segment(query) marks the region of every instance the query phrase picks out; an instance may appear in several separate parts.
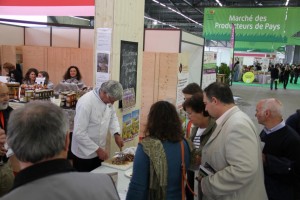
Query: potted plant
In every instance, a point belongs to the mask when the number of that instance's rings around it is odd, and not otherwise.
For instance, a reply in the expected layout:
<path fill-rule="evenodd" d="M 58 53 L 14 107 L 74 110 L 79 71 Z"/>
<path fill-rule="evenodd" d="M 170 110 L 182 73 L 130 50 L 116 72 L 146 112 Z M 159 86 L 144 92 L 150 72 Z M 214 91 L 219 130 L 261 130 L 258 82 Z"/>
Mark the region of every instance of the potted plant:
<path fill-rule="evenodd" d="M 224 76 L 224 79 L 222 80 L 221 81 L 228 84 L 230 83 L 230 79 L 231 71 L 229 67 L 226 63 L 221 63 L 221 66 L 217 67 L 217 75 L 222 76 Z"/>

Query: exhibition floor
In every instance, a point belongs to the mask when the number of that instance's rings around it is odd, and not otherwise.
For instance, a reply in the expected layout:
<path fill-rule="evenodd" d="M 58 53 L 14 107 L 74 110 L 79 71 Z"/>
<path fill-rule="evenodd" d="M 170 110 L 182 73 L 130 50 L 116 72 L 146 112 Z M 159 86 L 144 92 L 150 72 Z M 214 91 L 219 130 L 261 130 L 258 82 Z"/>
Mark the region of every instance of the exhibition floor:
<path fill-rule="evenodd" d="M 280 100 L 283 104 L 283 109 L 284 107 L 283 113 L 285 121 L 288 116 L 295 112 L 296 109 L 300 109 L 300 103 L 299 105 L 300 95 L 300 83 L 296 84 L 288 84 L 287 90 L 281 89 L 283 88 L 282 84 L 279 85 L 278 90 L 270 90 L 269 84 L 247 84 L 238 82 L 234 82 L 231 88 L 234 96 L 239 97 L 236 102 L 240 109 L 247 113 L 253 121 L 257 127 L 259 132 L 262 130 L 262 126 L 258 124 L 255 115 L 256 106 L 257 102 L 261 99 L 268 98 L 276 98 Z"/>
<path fill-rule="evenodd" d="M 270 88 L 270 84 L 269 83 L 265 84 L 261 84 L 257 82 L 250 83 L 238 82 L 233 82 L 233 85 L 237 85 L 250 86 L 257 87 Z M 290 89 L 295 90 L 300 90 L 300 80 L 298 80 L 298 84 L 294 84 L 288 83 L 287 88 L 288 91 Z M 278 89 L 283 89 L 283 85 L 281 82 L 278 86 Z"/>

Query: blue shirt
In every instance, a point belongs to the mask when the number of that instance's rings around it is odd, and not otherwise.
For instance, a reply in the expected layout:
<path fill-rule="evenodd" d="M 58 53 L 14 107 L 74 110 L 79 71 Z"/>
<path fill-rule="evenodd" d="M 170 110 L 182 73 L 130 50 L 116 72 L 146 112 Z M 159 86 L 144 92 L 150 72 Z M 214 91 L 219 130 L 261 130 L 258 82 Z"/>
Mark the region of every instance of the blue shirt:
<path fill-rule="evenodd" d="M 126 199 L 129 200 L 143 200 L 148 199 L 149 183 L 150 161 L 149 157 L 145 153 L 141 144 L 138 144 L 135 156 L 133 167 L 133 175 L 130 183 L 129 188 Z M 182 176 L 181 171 L 181 148 L 179 142 L 175 143 L 167 142 L 167 141 L 162 143 L 165 151 L 168 167 L 167 191 L 166 198 L 168 200 L 181 200 L 181 180 Z M 185 160 L 186 168 L 190 167 L 189 166 L 190 156 L 190 151 L 188 146 L 186 142 L 184 142 L 185 150 Z"/>

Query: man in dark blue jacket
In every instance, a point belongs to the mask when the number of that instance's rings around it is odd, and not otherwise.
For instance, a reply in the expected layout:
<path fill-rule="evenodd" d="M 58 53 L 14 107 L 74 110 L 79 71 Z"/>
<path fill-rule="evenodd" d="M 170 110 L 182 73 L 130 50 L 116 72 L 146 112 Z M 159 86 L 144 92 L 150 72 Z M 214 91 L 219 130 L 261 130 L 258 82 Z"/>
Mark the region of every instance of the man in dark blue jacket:
<path fill-rule="evenodd" d="M 265 99 L 259 101 L 256 107 L 256 116 L 259 124 L 265 125 L 260 135 L 263 148 L 263 158 L 264 168 L 265 184 L 269 200 L 299 200 L 300 172 L 300 136 L 290 127 L 286 125 L 282 117 L 282 106 L 281 102 L 273 98 Z"/>

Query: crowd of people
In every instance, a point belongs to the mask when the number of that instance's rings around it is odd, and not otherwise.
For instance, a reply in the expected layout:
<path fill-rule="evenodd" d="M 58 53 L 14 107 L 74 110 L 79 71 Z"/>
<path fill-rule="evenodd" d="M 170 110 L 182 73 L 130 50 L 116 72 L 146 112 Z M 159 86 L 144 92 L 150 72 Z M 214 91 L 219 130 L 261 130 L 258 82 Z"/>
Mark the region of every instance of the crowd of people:
<path fill-rule="evenodd" d="M 22 84 L 26 86 L 30 86 L 39 84 L 36 79 L 37 77 L 40 78 L 45 78 L 43 84 L 47 89 L 53 89 L 55 85 L 54 84 L 54 83 L 50 81 L 49 73 L 46 71 L 40 71 L 35 68 L 29 68 L 26 72 L 23 78 L 22 71 L 19 65 L 17 69 L 14 64 L 8 63 L 4 63 L 3 66 L 4 71 L 5 70 L 6 74 L 9 78 L 8 82 L 17 83 Z M 60 83 L 65 84 L 73 84 L 77 85 L 80 90 L 83 90 L 87 88 L 87 87 L 82 80 L 82 76 L 78 67 L 76 66 L 70 66 L 66 71 L 61 80 Z"/>
<path fill-rule="evenodd" d="M 274 65 L 270 65 L 269 69 L 268 69 L 271 75 L 270 89 L 273 90 L 273 83 L 275 86 L 275 90 L 279 89 L 277 88 L 278 84 L 281 83 L 283 84 L 283 89 L 286 89 L 288 84 L 288 83 L 293 84 L 297 84 L 299 75 L 300 75 L 300 64 L 297 66 L 293 64 L 294 65 L 289 65 L 287 64 L 285 65 L 279 64 Z"/>
<path fill-rule="evenodd" d="M 198 199 L 244 200 L 248 199 L 269 200 L 299 200 L 300 174 L 300 109 L 293 114 L 285 121 L 282 114 L 283 110 L 282 102 L 274 98 L 263 99 L 257 102 L 255 115 L 259 124 L 265 127 L 258 133 L 253 121 L 235 104 L 232 91 L 227 84 L 215 82 L 209 85 L 203 90 L 195 83 L 190 84 L 183 89 L 185 96 L 183 107 L 189 122 L 183 122 L 180 118 L 175 106 L 167 101 L 158 101 L 151 106 L 145 126 L 145 138 L 138 144 L 133 165 L 133 171 L 127 194 L 126 200 L 137 199 L 188 200 L 196 198 L 194 181 L 198 181 Z M 2 162 L 0 166 L 1 181 L 0 188 L 0 195 L 4 195 L 1 199 L 38 199 L 46 196 L 50 199 L 96 199 L 100 197 L 104 199 L 119 199 L 118 193 L 112 181 L 107 175 L 103 175 L 87 173 L 100 166 L 109 156 L 105 148 L 107 137 L 111 135 L 115 140 L 116 145 L 121 149 L 124 145 L 120 132 L 120 127 L 113 104 L 122 98 L 123 92 L 122 85 L 116 81 L 110 80 L 82 96 L 77 103 L 73 136 L 71 141 L 67 125 L 67 119 L 62 109 L 48 102 L 31 102 L 22 108 L 12 110 L 8 105 L 8 92 L 6 84 L 0 84 L 0 117 L 1 121 L 0 138 L 0 154 Z M 5 142 L 12 150 L 20 163 L 21 171 L 14 177 L 7 160 L 7 148 Z M 66 159 L 71 142 L 72 162 Z M 199 168 L 211 171 L 205 175 Z M 56 187 L 57 182 L 64 187 Z"/>

